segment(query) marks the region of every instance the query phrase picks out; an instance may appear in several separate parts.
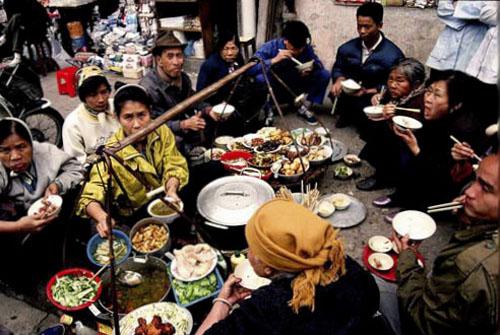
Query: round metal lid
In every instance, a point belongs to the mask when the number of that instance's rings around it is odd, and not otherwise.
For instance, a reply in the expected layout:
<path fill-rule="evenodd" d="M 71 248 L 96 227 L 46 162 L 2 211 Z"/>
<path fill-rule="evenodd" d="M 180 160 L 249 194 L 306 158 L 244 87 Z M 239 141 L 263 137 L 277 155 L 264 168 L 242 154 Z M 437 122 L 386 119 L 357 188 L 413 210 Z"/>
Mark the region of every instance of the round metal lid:
<path fill-rule="evenodd" d="M 257 178 L 246 176 L 229 176 L 216 179 L 204 187 L 199 194 L 197 200 L 197 208 L 200 214 L 206 219 L 212 222 L 228 226 L 238 226 L 245 225 L 257 208 L 274 197 L 274 192 L 270 185 L 264 181 Z"/>

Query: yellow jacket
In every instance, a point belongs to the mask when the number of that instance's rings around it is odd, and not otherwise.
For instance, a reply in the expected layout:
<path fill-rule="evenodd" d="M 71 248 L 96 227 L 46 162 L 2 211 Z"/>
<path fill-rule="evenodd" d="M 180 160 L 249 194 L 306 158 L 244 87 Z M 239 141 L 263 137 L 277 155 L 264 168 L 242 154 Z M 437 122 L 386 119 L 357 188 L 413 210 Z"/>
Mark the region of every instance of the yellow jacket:
<path fill-rule="evenodd" d="M 186 160 L 177 149 L 174 135 L 167 126 L 163 125 L 147 136 L 146 149 L 144 155 L 138 152 L 131 144 L 116 153 L 129 168 L 140 173 L 153 189 L 165 184 L 169 178 L 176 177 L 180 182 L 180 188 L 188 183 L 188 169 Z M 146 194 L 149 190 L 142 185 L 139 180 L 114 159 L 111 159 L 114 172 L 124 188 L 126 195 L 114 177 L 112 184 L 113 199 L 112 210 L 123 216 L 129 216 L 148 202 Z M 85 209 L 90 202 L 95 201 L 101 203 L 104 209 L 105 197 L 105 189 L 109 176 L 107 169 L 102 161 L 92 167 L 88 181 L 85 186 L 78 204 L 77 215 L 87 217 Z M 118 131 L 108 140 L 107 145 L 110 146 L 126 137 L 121 126 Z"/>

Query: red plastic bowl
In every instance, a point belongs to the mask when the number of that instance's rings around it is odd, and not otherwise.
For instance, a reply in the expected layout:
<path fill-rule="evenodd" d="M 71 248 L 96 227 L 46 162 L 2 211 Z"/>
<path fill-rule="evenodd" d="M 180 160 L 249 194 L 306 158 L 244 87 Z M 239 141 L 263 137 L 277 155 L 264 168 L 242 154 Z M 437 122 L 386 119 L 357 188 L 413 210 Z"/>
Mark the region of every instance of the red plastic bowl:
<path fill-rule="evenodd" d="M 89 301 L 79 306 L 71 307 L 67 307 L 60 304 L 55 300 L 52 294 L 51 288 L 55 283 L 56 279 L 67 275 L 71 275 L 84 276 L 90 278 L 94 277 L 94 273 L 89 270 L 81 268 L 70 268 L 61 271 L 52 276 L 48 283 L 46 287 L 46 294 L 50 302 L 55 306 L 60 309 L 64 311 L 76 311 L 84 309 L 91 305 L 99 298 L 102 291 L 102 285 L 99 285 L 95 297 Z M 99 284 L 101 280 L 98 275 L 93 280 Z"/>
<path fill-rule="evenodd" d="M 224 161 L 228 161 L 238 159 L 238 158 L 242 158 L 247 161 L 254 156 L 251 152 L 235 150 L 237 151 L 230 151 L 223 154 L 220 158 L 221 163 L 223 164 L 225 168 L 231 170 L 239 171 L 247 166 L 237 165 L 224 164 Z"/>

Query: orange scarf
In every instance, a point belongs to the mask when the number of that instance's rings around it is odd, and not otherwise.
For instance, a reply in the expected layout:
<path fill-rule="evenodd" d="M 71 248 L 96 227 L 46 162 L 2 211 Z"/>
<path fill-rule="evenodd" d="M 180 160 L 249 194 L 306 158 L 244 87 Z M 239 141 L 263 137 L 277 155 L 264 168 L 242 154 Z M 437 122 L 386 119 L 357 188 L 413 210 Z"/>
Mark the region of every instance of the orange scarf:
<path fill-rule="evenodd" d="M 301 307 L 306 307 L 313 311 L 315 300 L 315 289 L 317 284 L 325 286 L 336 280 L 345 273 L 345 259 L 343 243 L 337 237 L 337 232 L 329 223 L 315 215 L 304 207 L 288 200 L 276 199 L 266 203 L 259 208 L 247 223 L 245 233 L 248 244 L 254 254 L 265 264 L 275 269 L 286 272 L 299 273 L 292 282 L 293 297 L 289 304 L 296 314 Z"/>

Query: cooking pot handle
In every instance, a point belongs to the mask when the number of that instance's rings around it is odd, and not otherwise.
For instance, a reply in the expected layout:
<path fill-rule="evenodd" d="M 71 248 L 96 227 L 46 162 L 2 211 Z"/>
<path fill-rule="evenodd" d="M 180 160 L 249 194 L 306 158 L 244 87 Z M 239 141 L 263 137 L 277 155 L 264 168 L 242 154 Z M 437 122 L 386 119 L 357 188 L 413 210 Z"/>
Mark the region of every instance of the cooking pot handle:
<path fill-rule="evenodd" d="M 224 230 L 228 230 L 228 227 L 226 226 L 215 223 L 208 221 L 204 221 L 204 224 L 215 228 Z"/>
<path fill-rule="evenodd" d="M 100 319 L 107 319 L 107 314 L 102 312 L 101 311 L 97 306 L 95 302 L 88 307 L 88 308 L 92 314 L 96 317 Z"/>
<path fill-rule="evenodd" d="M 260 170 L 256 169 L 257 168 L 246 167 L 241 170 L 240 175 L 250 176 L 252 177 L 256 177 L 260 179 L 262 178 L 262 174 Z"/>

